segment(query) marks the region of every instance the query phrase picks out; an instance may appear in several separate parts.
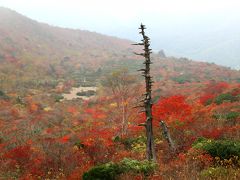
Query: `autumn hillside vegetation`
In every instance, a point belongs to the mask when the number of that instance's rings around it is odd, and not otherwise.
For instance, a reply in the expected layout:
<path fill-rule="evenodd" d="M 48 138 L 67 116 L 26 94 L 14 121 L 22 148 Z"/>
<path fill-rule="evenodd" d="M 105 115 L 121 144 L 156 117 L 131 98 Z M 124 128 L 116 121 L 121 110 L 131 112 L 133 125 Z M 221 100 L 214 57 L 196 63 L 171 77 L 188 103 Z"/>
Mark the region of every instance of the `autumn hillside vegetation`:
<path fill-rule="evenodd" d="M 96 179 L 231 179 L 240 179 L 240 72 L 229 68 L 209 63 L 197 62 L 184 58 L 162 57 L 155 53 L 151 57 L 153 62 L 151 71 L 154 83 L 152 88 L 153 112 L 153 129 L 156 154 L 156 162 L 146 161 L 146 136 L 144 127 L 138 125 L 145 122 L 146 118 L 137 108 L 140 98 L 144 92 L 144 80 L 137 70 L 143 68 L 142 59 L 134 55 L 132 51 L 139 52 L 138 48 L 131 46 L 132 42 L 91 32 L 54 27 L 36 22 L 5 8 L 0 8 L 0 159 L 0 179 L 17 179 L 24 180 L 47 179 L 83 179 L 87 180 Z M 171 150 L 159 124 L 163 119 L 166 125 L 176 148 L 175 152 Z M 66 99 L 64 94 L 69 94 L 73 88 L 91 88 L 95 90 L 81 91 L 73 99 Z"/>

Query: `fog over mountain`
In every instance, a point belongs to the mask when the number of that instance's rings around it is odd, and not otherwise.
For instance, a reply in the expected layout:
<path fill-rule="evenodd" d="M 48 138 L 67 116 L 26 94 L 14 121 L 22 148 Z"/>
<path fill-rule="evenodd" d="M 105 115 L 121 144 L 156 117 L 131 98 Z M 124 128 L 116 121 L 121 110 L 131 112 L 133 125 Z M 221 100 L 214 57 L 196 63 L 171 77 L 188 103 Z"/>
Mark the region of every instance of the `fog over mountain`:
<path fill-rule="evenodd" d="M 120 2 L 113 2 L 108 0 L 104 0 L 100 2 L 95 0 L 90 0 L 86 2 L 81 0 L 76 2 L 72 0 L 67 1 L 63 0 L 59 2 L 55 0 L 50 1 L 32 2 L 25 0 L 18 1 L 8 0 L 9 1 L 0 0 L 0 6 L 8 7 L 30 18 L 56 26 L 94 31 L 104 34 L 129 39 L 134 41 L 138 41 L 139 37 L 136 30 L 141 22 L 147 25 L 148 29 L 148 33 L 152 42 L 152 48 L 157 51 L 163 49 L 168 56 L 185 57 L 199 61 L 206 61 L 238 69 L 240 68 L 240 53 L 239 49 L 240 33 L 240 12 L 239 14 L 240 3 L 235 0 L 214 0 L 210 1 L 204 0 L 200 1 L 180 0 L 160 1 L 151 0 L 147 2 L 143 1 L 128 1 L 124 0 Z"/>
<path fill-rule="evenodd" d="M 171 55 L 179 57 L 187 57 L 196 60 L 212 62 L 226 66 L 229 66 L 233 68 L 240 69 L 240 27 L 237 22 L 233 22 L 225 27 L 219 28 L 204 28 L 204 26 L 191 29 L 190 28 L 186 30 L 170 34 L 165 33 L 161 33 L 159 36 L 156 31 L 153 34 L 153 47 L 158 48 L 162 47 L 168 55 Z"/>

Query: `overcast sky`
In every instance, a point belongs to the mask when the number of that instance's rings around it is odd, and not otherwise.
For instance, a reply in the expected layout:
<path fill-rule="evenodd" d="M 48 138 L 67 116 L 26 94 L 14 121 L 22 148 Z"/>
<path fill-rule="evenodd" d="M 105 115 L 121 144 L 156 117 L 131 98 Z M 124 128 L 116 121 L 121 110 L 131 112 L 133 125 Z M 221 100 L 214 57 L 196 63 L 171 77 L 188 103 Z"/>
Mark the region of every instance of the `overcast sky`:
<path fill-rule="evenodd" d="M 237 18 L 239 18 L 240 0 L 0 0 L 0 6 L 8 7 L 36 20 L 58 26 L 76 28 L 85 29 L 124 37 L 128 37 L 129 35 L 124 29 L 128 30 L 137 26 L 142 22 L 152 28 L 163 26 L 170 29 L 181 25 L 200 24 L 203 20 L 205 24 L 214 22 L 218 26 L 223 26 L 230 21 L 233 21 Z"/>
<path fill-rule="evenodd" d="M 236 29 L 234 33 L 240 36 L 240 27 L 240 0 L 0 0 L 0 6 L 7 7 L 35 20 L 57 26 L 88 30 L 138 41 L 139 37 L 138 33 L 136 33 L 137 29 L 141 22 L 148 27 L 148 34 L 152 40 L 152 46 L 156 49 L 165 49 L 170 55 L 185 56 L 196 59 L 202 59 L 218 61 L 214 54 L 212 55 L 204 54 L 200 56 L 200 50 L 205 51 L 205 49 L 200 47 L 200 39 L 207 38 L 201 43 L 206 44 L 210 42 L 208 36 L 212 38 L 215 32 L 223 31 L 222 36 L 233 34 L 232 30 Z M 194 55 L 193 45 L 196 45 L 196 49 L 201 49 Z M 225 33 L 224 29 L 229 29 Z M 217 41 L 211 41 L 217 44 Z M 225 65 L 229 65 L 226 61 Z"/>

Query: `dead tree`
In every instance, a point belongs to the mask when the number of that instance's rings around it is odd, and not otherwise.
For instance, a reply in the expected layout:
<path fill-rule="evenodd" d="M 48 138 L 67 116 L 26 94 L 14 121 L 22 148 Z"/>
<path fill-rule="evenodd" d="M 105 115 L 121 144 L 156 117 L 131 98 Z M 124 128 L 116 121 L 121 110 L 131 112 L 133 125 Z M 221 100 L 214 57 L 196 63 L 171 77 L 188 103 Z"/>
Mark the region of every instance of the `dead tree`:
<path fill-rule="evenodd" d="M 164 139 L 165 138 L 167 141 L 171 151 L 174 153 L 176 150 L 176 148 L 172 139 L 169 132 L 167 127 L 164 121 L 160 121 L 160 126 L 162 127 Z"/>
<path fill-rule="evenodd" d="M 144 64 L 145 68 L 138 70 L 141 71 L 145 79 L 145 88 L 144 99 L 140 102 L 144 103 L 138 107 L 144 107 L 144 111 L 146 116 L 146 121 L 143 125 L 142 123 L 141 126 L 145 126 L 147 139 L 146 146 L 146 155 L 148 160 L 151 161 L 151 160 L 156 161 L 156 155 L 155 150 L 153 132 L 152 119 L 152 106 L 153 104 L 151 95 L 152 91 L 152 85 L 153 83 L 152 78 L 150 74 L 150 64 L 152 64 L 150 57 L 151 51 L 150 46 L 149 37 L 146 36 L 144 30 L 146 29 L 144 25 L 141 24 L 139 33 L 141 34 L 143 38 L 141 43 L 133 44 L 136 45 L 140 45 L 144 46 L 143 53 L 135 53 L 136 55 L 143 56 L 145 59 Z"/>

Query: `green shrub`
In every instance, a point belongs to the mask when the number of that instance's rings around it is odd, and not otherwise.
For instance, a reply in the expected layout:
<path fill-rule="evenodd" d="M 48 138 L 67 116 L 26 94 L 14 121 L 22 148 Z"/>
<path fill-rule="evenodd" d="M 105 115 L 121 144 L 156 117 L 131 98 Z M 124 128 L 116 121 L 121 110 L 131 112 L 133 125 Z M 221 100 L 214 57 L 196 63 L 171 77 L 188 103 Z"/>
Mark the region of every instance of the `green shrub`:
<path fill-rule="evenodd" d="M 174 77 L 173 76 L 172 80 L 179 83 L 179 84 L 183 84 L 187 82 L 191 82 L 190 77 L 187 75 L 180 75 L 182 76 Z"/>
<path fill-rule="evenodd" d="M 79 141 L 76 141 L 74 145 L 78 147 L 79 148 L 83 148 L 84 146 L 84 145 L 81 140 L 77 140 Z"/>
<path fill-rule="evenodd" d="M 59 94 L 55 94 L 57 95 L 54 95 L 55 102 L 59 102 L 65 98 L 61 95 Z"/>
<path fill-rule="evenodd" d="M 218 120 L 224 118 L 224 115 L 222 114 L 213 114 L 212 116 L 213 118 Z"/>
<path fill-rule="evenodd" d="M 230 112 L 226 114 L 215 114 L 214 113 L 213 118 L 218 119 L 219 119 L 234 120 L 238 118 L 240 114 L 239 112 Z"/>
<path fill-rule="evenodd" d="M 96 95 L 96 92 L 93 90 L 87 90 L 89 91 L 85 91 L 77 92 L 78 97 L 79 96 L 87 96 L 88 97 Z"/>
<path fill-rule="evenodd" d="M 146 161 L 148 160 L 141 161 L 125 158 L 121 161 L 120 165 L 124 172 L 125 172 L 142 173 L 147 176 L 148 175 L 152 173 L 153 173 L 154 169 L 156 168 L 156 164 L 152 162 Z"/>
<path fill-rule="evenodd" d="M 213 99 L 208 99 L 205 103 L 206 106 L 212 104 L 213 103 Z"/>
<path fill-rule="evenodd" d="M 119 163 L 112 163 L 112 162 L 97 166 L 94 167 L 87 172 L 86 171 L 83 175 L 83 180 L 113 180 L 117 179 L 118 176 L 123 173 L 129 173 L 127 172 L 133 173 L 137 173 L 135 174 L 141 173 L 145 175 L 146 176 L 150 174 L 155 170 L 156 164 L 152 162 L 146 161 L 141 161 L 125 158 Z"/>
<path fill-rule="evenodd" d="M 83 174 L 83 180 L 114 180 L 118 177 L 117 176 L 124 172 L 122 170 L 117 163 L 115 164 L 111 162 L 102 165 L 96 166 L 91 169 L 87 172 Z"/>
<path fill-rule="evenodd" d="M 0 90 L 0 99 L 9 100 L 9 98 L 4 92 Z"/>
<path fill-rule="evenodd" d="M 147 139 L 146 136 L 141 136 L 140 134 L 140 136 L 132 138 L 120 139 L 122 138 L 116 137 L 115 137 L 114 141 L 116 142 L 120 142 L 124 145 L 126 149 L 130 149 L 136 152 L 142 152 L 146 151 L 146 143 Z M 157 138 L 155 138 L 154 141 L 156 145 L 162 143 L 161 139 Z"/>
<path fill-rule="evenodd" d="M 218 157 L 222 159 L 228 159 L 232 157 L 232 156 L 236 156 L 240 157 L 240 141 L 232 140 L 214 140 L 202 138 L 200 138 L 193 144 L 193 148 L 201 149 L 206 151 L 208 153 L 213 157 Z"/>
<path fill-rule="evenodd" d="M 5 95 L 5 93 L 4 92 L 0 90 L 0 97 L 6 96 Z"/>
<path fill-rule="evenodd" d="M 24 105 L 25 107 L 26 104 L 23 98 L 19 96 L 17 96 L 16 101 L 17 104 Z"/>
<path fill-rule="evenodd" d="M 125 146 L 126 149 L 133 149 L 137 146 L 139 145 L 144 146 L 144 150 L 146 147 L 146 137 L 144 136 L 137 136 L 139 137 L 132 138 L 122 139 L 121 141 Z"/>
<path fill-rule="evenodd" d="M 121 142 L 121 137 L 119 136 L 115 136 L 113 139 L 114 142 Z"/>
<path fill-rule="evenodd" d="M 220 95 L 216 97 L 215 102 L 215 103 L 219 105 L 220 104 L 221 104 L 225 101 L 233 102 L 238 100 L 237 99 L 237 98 L 231 94 L 229 93 L 225 93 L 227 94 L 220 94 Z"/>
<path fill-rule="evenodd" d="M 239 112 L 231 112 L 227 114 L 226 115 L 226 119 L 229 120 L 233 120 L 237 119 L 240 114 Z"/>

